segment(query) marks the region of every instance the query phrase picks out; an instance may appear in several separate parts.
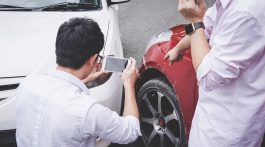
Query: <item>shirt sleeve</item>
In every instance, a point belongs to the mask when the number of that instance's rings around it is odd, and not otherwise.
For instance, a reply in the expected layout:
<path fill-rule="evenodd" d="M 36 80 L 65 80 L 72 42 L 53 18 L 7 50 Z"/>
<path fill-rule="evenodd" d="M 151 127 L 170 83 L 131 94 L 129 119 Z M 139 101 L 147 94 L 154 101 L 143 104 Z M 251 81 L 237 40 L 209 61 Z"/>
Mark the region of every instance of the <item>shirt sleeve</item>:
<path fill-rule="evenodd" d="M 197 70 L 197 78 L 200 86 L 208 90 L 212 90 L 217 87 L 225 85 L 229 83 L 235 79 L 239 76 L 241 72 L 248 68 L 252 63 L 258 62 L 264 53 L 265 39 L 264 34 L 258 21 L 254 18 L 248 13 L 244 12 L 234 12 L 227 16 L 228 21 L 224 22 L 220 22 L 222 26 L 220 30 L 212 37 L 213 41 L 212 46 L 210 51 L 203 59 Z"/>
<path fill-rule="evenodd" d="M 205 15 L 203 20 L 205 28 L 205 35 L 207 39 L 208 40 L 209 40 L 213 30 L 215 24 L 216 16 L 216 8 L 215 3 L 212 7 L 208 8 Z"/>
<path fill-rule="evenodd" d="M 83 134 L 88 135 L 97 136 L 102 139 L 115 143 L 123 144 L 127 144 L 136 140 L 138 136 L 142 135 L 141 134 L 140 129 L 140 124 L 138 118 L 131 116 L 122 117 L 120 116 L 115 112 L 99 104 L 94 104 L 88 111 L 85 120 L 83 124 Z"/>

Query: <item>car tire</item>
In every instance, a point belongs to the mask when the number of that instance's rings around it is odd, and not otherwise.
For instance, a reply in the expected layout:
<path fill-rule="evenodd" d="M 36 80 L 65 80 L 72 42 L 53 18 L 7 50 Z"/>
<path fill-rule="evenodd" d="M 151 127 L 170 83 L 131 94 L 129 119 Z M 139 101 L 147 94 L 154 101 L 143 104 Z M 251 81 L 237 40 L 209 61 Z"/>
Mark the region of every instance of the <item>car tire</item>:
<path fill-rule="evenodd" d="M 163 78 L 155 78 L 150 80 L 143 84 L 139 90 L 137 97 L 138 104 L 140 115 L 140 123 L 142 135 L 141 139 L 143 143 L 146 147 L 187 147 L 187 143 L 185 133 L 182 116 L 179 105 L 178 98 L 176 94 L 170 84 Z M 141 144 L 138 139 L 134 144 Z"/>

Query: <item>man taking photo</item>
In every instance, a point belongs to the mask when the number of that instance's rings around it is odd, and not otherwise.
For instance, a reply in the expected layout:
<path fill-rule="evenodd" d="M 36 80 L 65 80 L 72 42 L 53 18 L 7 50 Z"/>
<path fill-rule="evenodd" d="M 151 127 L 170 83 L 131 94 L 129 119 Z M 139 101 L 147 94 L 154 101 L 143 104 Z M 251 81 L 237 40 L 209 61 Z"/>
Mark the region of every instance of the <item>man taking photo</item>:
<path fill-rule="evenodd" d="M 97 103 L 83 82 L 89 82 L 105 74 L 101 71 L 93 73 L 94 69 L 99 67 L 101 56 L 99 55 L 104 43 L 104 37 L 97 23 L 90 19 L 86 18 L 73 18 L 61 25 L 58 31 L 56 42 L 56 61 L 58 65 L 55 70 L 46 75 L 32 75 L 27 77 L 20 85 L 17 92 L 17 107 L 16 111 L 17 121 L 17 128 L 16 137 L 18 147 L 52 147 L 56 146 L 83 147 L 94 147 L 96 142 L 97 137 L 116 143 L 124 144 L 134 141 L 140 135 L 139 114 L 136 102 L 134 85 L 139 73 L 136 68 L 136 61 L 131 57 L 131 66 L 126 68 L 122 74 L 122 78 L 124 82 L 125 94 L 125 104 L 123 117 L 103 106 Z"/>

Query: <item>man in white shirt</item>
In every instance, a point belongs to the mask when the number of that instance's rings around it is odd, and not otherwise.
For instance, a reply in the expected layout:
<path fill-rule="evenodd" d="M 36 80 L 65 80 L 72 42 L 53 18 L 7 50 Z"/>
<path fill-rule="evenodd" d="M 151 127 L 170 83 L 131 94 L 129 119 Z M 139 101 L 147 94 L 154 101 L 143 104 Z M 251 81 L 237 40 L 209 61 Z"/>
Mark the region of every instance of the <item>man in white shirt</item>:
<path fill-rule="evenodd" d="M 64 146 L 73 147 L 94 147 L 97 137 L 116 143 L 124 144 L 134 141 L 140 135 L 139 114 L 136 102 L 134 86 L 136 80 L 138 76 L 138 72 L 136 68 L 136 61 L 131 58 L 132 65 L 126 68 L 122 75 L 125 91 L 125 104 L 123 117 L 103 106 L 96 103 L 89 91 L 83 82 L 89 82 L 104 73 L 98 72 L 91 76 L 92 71 L 99 65 L 101 59 L 99 54 L 104 45 L 104 37 L 97 23 L 90 19 L 86 18 L 73 18 L 61 25 L 58 31 L 56 42 L 56 61 L 58 65 L 57 69 L 46 75 L 32 75 L 27 77 L 21 84 L 17 92 L 17 128 L 16 137 L 18 147 L 60 147 Z"/>
<path fill-rule="evenodd" d="M 186 49 L 191 47 L 192 61 L 194 67 L 197 73 L 197 77 L 199 89 L 199 98 L 192 124 L 189 141 L 189 147 L 260 147 L 265 130 L 265 33 L 265 15 L 264 11 L 265 5 L 265 1 L 224 0 L 216 0 L 214 6 L 208 9 L 205 15 L 205 0 L 198 0 L 197 4 L 192 0 L 179 0 L 179 11 L 190 24 L 186 28 L 187 35 L 179 42 L 177 46 L 166 54 L 165 59 L 169 60 L 170 64 L 181 59 L 180 57 Z M 205 26 L 204 30 L 203 22 Z"/>

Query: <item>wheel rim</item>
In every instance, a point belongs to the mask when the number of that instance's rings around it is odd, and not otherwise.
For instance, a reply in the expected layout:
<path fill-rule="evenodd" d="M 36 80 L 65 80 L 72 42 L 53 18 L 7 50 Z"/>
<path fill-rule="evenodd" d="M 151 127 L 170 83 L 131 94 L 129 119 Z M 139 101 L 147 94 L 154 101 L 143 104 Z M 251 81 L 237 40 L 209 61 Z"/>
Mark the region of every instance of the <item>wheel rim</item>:
<path fill-rule="evenodd" d="M 141 115 L 140 122 L 143 139 L 146 145 L 154 147 L 179 147 L 180 145 L 180 139 L 181 129 L 179 120 L 179 116 L 176 109 L 171 100 L 167 97 L 165 95 L 163 92 L 157 89 L 150 89 L 146 91 L 145 91 L 141 97 L 142 98 L 142 102 L 140 107 L 140 111 Z"/>

